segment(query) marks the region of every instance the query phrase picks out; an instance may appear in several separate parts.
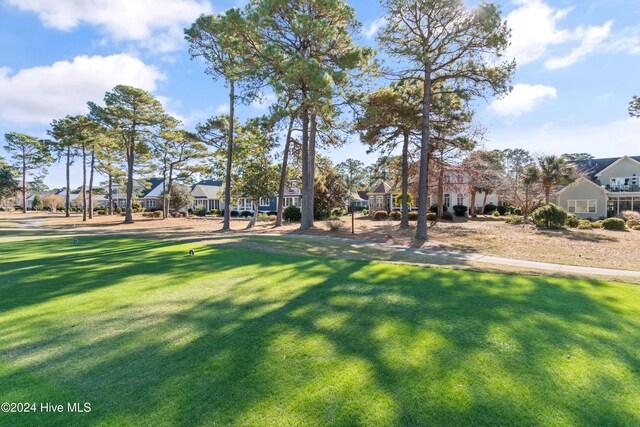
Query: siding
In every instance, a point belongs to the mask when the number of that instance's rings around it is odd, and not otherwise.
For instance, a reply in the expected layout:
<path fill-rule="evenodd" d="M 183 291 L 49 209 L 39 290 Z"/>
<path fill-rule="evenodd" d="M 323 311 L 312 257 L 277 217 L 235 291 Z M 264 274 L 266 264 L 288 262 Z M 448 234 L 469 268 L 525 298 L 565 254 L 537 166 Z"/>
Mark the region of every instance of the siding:
<path fill-rule="evenodd" d="M 576 213 L 576 215 L 582 218 L 592 218 L 607 217 L 607 197 L 603 190 L 599 189 L 590 182 L 581 181 L 575 184 L 574 184 L 558 195 L 558 204 L 564 209 L 568 211 L 568 200 L 597 200 L 596 213 Z"/>
<path fill-rule="evenodd" d="M 625 159 L 621 161 L 621 162 L 607 170 L 604 171 L 599 177 L 600 183 L 603 185 L 610 185 L 610 178 L 625 177 L 640 176 L 640 165 L 636 162 L 630 159 Z"/>

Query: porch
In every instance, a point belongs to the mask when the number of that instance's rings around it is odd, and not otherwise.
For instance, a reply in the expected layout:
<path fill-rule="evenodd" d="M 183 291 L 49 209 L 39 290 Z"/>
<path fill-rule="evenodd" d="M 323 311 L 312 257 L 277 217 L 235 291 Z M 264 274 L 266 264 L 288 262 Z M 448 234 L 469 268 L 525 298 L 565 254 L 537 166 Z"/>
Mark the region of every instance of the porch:
<path fill-rule="evenodd" d="M 640 212 L 640 192 L 631 193 L 627 192 L 626 193 L 616 194 L 618 193 L 608 195 L 607 212 L 608 216 L 618 216 L 625 211 L 633 211 Z"/>

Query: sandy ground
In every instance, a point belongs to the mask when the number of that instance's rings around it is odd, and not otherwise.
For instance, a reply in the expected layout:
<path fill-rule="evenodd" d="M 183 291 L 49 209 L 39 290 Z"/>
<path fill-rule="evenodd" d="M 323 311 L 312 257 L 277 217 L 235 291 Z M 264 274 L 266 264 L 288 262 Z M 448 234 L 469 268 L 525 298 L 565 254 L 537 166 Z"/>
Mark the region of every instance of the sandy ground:
<path fill-rule="evenodd" d="M 364 217 L 356 217 L 354 224 L 355 234 L 351 235 L 351 217 L 343 217 L 338 231 L 326 221 L 317 221 L 315 229 L 301 233 L 298 224 L 289 224 L 277 229 L 271 221 L 258 222 L 253 229 L 247 230 L 248 220 L 232 219 L 232 233 L 222 232 L 222 218 L 200 218 L 159 220 L 136 215 L 134 224 L 122 224 L 123 216 L 97 216 L 84 224 L 79 213 L 65 219 L 64 214 L 32 213 L 0 213 L 0 227 L 39 230 L 69 230 L 105 232 L 124 232 L 144 236 L 168 237 L 193 236 L 205 238 L 249 232 L 256 235 L 273 233 L 341 236 L 377 242 L 416 247 L 467 251 L 515 259 L 594 267 L 640 270 L 640 231 L 577 230 L 571 229 L 550 231 L 537 229 L 531 226 L 514 226 L 492 217 L 481 218 L 461 223 L 444 222 L 436 224 L 429 228 L 430 239 L 426 242 L 417 242 L 413 240 L 414 228 L 404 230 L 399 228 L 399 222 L 389 221 L 376 222 Z"/>

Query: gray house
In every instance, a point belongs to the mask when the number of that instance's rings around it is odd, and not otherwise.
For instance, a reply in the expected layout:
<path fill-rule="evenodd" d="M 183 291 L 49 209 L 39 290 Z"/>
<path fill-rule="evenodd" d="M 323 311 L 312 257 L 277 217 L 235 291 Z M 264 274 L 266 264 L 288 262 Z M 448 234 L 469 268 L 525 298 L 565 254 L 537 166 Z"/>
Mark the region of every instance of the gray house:
<path fill-rule="evenodd" d="M 557 194 L 558 204 L 569 212 L 583 218 L 595 218 L 616 216 L 625 211 L 635 211 L 640 212 L 640 156 L 625 156 L 618 158 L 595 159 L 572 162 L 578 171 L 583 176 L 561 190 Z"/>

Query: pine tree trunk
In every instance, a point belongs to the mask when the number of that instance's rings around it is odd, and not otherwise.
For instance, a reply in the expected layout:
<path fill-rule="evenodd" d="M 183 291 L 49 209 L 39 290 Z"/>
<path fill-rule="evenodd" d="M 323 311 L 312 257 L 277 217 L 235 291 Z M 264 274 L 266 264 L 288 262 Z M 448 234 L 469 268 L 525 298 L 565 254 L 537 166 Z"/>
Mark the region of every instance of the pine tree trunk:
<path fill-rule="evenodd" d="M 277 210 L 277 215 L 276 220 L 275 227 L 279 227 L 282 226 L 284 202 L 284 190 L 286 185 L 288 158 L 291 142 L 294 122 L 296 117 L 292 114 L 287 134 L 284 151 L 282 163 L 282 168 L 281 173 L 278 193 Z"/>
<path fill-rule="evenodd" d="M 127 178 L 126 195 L 126 199 L 125 218 L 124 223 L 127 224 L 133 223 L 132 201 L 133 193 L 133 181 L 135 153 L 135 141 L 131 141 L 127 150 Z"/>
<path fill-rule="evenodd" d="M 95 151 L 96 150 L 92 149 L 91 156 L 90 170 L 89 189 L 89 219 L 93 219 L 93 199 L 92 195 L 93 189 L 93 184 L 95 164 Z"/>
<path fill-rule="evenodd" d="M 170 168 L 169 172 L 168 183 L 166 189 L 167 195 L 170 197 L 166 197 L 164 202 L 163 203 L 163 210 L 166 212 L 163 212 L 163 216 L 165 219 L 168 218 L 170 203 L 170 198 L 172 187 L 173 180 L 172 176 L 173 170 L 173 165 L 171 165 Z"/>
<path fill-rule="evenodd" d="M 313 191 L 309 191 L 309 138 L 309 112 L 305 105 L 302 110 L 302 172 L 301 223 L 300 230 L 308 230 L 313 225 L 313 215 L 312 206 L 309 199 L 313 199 Z"/>
<path fill-rule="evenodd" d="M 87 208 L 86 185 L 86 152 L 85 145 L 83 142 L 82 148 L 83 170 L 83 182 L 82 187 L 83 209 L 83 217 L 82 221 L 84 222 L 87 221 Z"/>
<path fill-rule="evenodd" d="M 420 153 L 419 191 L 418 198 L 418 218 L 416 232 L 416 240 L 428 240 L 427 227 L 427 201 L 429 164 L 428 166 L 429 154 L 430 132 L 430 119 L 429 115 L 431 103 L 430 91 L 431 85 L 431 71 L 430 66 L 427 66 L 424 75 L 424 91 L 422 107 L 423 119 Z"/>
<path fill-rule="evenodd" d="M 67 147 L 66 160 L 66 187 L 65 208 L 65 217 L 70 217 L 70 176 L 71 154 L 71 147 Z"/>
<path fill-rule="evenodd" d="M 26 158 L 23 157 L 22 178 L 22 209 L 24 214 L 26 214 L 27 210 L 26 199 Z"/>
<path fill-rule="evenodd" d="M 109 174 L 108 179 L 108 215 L 111 216 L 113 215 L 113 207 L 112 186 L 112 176 L 113 175 Z"/>
<path fill-rule="evenodd" d="M 235 105 L 235 87 L 234 82 L 232 79 L 229 83 L 230 89 L 230 108 L 229 119 L 230 117 L 229 129 L 227 153 L 226 165 L 225 184 L 224 207 L 223 230 L 230 230 L 230 219 L 231 189 L 231 176 L 232 160 L 234 140 L 234 119 L 235 113 L 234 109 Z"/>
<path fill-rule="evenodd" d="M 475 217 L 476 215 L 476 209 L 475 205 L 476 197 L 476 191 L 475 189 L 471 189 L 470 193 L 471 195 L 471 203 L 470 201 L 471 206 L 469 208 L 470 215 L 471 217 Z"/>
<path fill-rule="evenodd" d="M 408 210 L 408 160 L 409 132 L 405 131 L 403 137 L 404 137 L 402 153 L 402 189 L 401 187 L 402 195 L 402 217 L 400 225 L 401 228 L 409 228 Z"/>
<path fill-rule="evenodd" d="M 438 176 L 437 195 L 437 214 L 439 218 L 442 218 L 444 214 L 444 169 L 443 152 L 441 152 L 440 161 L 440 167 Z"/>

